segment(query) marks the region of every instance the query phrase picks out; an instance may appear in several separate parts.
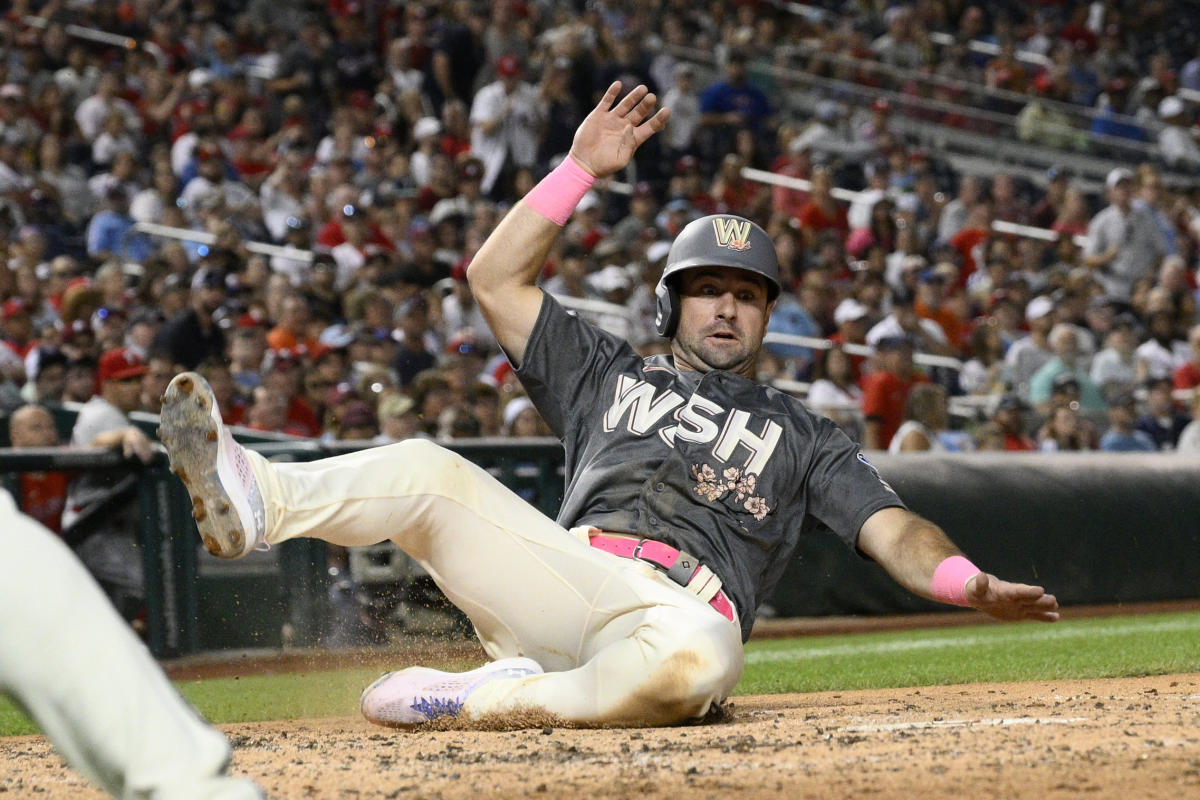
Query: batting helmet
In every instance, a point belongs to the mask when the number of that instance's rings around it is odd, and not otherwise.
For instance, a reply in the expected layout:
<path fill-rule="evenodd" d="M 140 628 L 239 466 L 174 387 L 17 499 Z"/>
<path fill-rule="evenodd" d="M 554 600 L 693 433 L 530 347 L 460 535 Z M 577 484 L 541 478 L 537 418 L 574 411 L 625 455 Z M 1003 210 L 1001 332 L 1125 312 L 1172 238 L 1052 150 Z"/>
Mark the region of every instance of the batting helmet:
<path fill-rule="evenodd" d="M 687 269 L 706 266 L 731 267 L 751 271 L 766 279 L 768 287 L 768 302 L 772 301 L 780 294 L 779 267 L 774 243 L 762 228 L 748 219 L 731 215 L 711 215 L 694 220 L 685 227 L 671 245 L 664 270 L 656 288 L 657 303 L 655 325 L 660 336 L 669 337 L 674 334 L 679 319 L 679 301 L 677 273 Z"/>

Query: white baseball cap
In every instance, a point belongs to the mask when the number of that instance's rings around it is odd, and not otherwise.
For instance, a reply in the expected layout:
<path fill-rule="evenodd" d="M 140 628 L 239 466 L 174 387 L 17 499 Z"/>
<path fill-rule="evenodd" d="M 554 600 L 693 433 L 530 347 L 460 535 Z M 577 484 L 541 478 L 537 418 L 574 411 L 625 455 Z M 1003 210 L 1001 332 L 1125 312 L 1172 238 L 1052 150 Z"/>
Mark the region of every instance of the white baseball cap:
<path fill-rule="evenodd" d="M 869 308 L 854 298 L 846 298 L 839 303 L 834 312 L 834 320 L 836 324 L 840 325 L 846 322 L 858 320 L 862 319 L 869 315 Z"/>
<path fill-rule="evenodd" d="M 420 140 L 440 133 L 442 127 L 440 121 L 436 118 L 427 116 L 417 120 L 413 127 L 413 136 L 414 140 Z"/>
<path fill-rule="evenodd" d="M 670 242 L 664 241 L 656 241 L 648 246 L 646 250 L 646 260 L 652 264 L 664 258 L 669 254 L 670 248 Z"/>
<path fill-rule="evenodd" d="M 1134 176 L 1131 170 L 1122 167 L 1118 167 L 1113 169 L 1107 174 L 1106 181 L 1107 188 L 1112 189 L 1119 183 L 1124 180 L 1132 181 Z"/>
<path fill-rule="evenodd" d="M 1183 113 L 1185 109 L 1185 105 L 1182 99 L 1173 95 L 1163 98 L 1160 102 L 1157 110 L 1158 116 L 1162 119 L 1169 119 L 1177 116 Z"/>
<path fill-rule="evenodd" d="M 1041 295 L 1030 301 L 1026 308 L 1026 318 L 1031 321 L 1042 318 L 1054 310 L 1054 303 L 1052 299 L 1045 295 Z"/>

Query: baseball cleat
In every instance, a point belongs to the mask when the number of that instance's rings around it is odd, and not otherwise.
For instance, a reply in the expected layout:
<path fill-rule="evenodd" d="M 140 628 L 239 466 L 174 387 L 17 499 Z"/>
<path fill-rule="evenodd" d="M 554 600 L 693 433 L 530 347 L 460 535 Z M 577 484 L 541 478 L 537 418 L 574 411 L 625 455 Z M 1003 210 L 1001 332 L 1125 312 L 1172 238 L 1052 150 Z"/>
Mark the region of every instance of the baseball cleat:
<path fill-rule="evenodd" d="M 497 660 L 471 671 L 460 673 L 451 673 L 423 667 L 413 667 L 383 675 L 364 690 L 359 705 L 366 720 L 377 724 L 400 727 L 413 727 L 444 716 L 457 717 L 469 695 L 482 685 L 496 679 L 525 677 L 543 673 L 541 667 L 531 659 L 518 657 Z"/>
<path fill-rule="evenodd" d="M 253 549 L 264 550 L 270 548 L 265 539 L 266 513 L 263 499 L 253 475 L 246 451 L 235 440 L 223 423 L 211 388 L 204 378 L 194 372 L 184 372 L 174 378 L 166 390 L 160 416 L 160 437 L 169 455 L 172 470 L 183 482 L 193 502 L 193 516 L 205 547 L 212 554 L 225 558 L 241 557 Z"/>

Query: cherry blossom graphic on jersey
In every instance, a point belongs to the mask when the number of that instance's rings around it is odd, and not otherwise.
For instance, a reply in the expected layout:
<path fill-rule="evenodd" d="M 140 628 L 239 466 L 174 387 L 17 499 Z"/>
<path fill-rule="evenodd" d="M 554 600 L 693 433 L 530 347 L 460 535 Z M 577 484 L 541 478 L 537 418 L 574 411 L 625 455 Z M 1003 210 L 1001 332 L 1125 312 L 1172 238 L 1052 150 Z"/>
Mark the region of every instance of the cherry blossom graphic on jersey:
<path fill-rule="evenodd" d="M 719 475 L 709 464 L 694 464 L 691 468 L 691 472 L 697 483 L 693 490 L 700 496 L 709 502 L 724 500 L 727 505 L 750 514 L 757 520 L 763 520 L 772 509 L 765 498 L 754 494 L 757 482 L 757 476 L 735 467 L 728 467 Z"/>

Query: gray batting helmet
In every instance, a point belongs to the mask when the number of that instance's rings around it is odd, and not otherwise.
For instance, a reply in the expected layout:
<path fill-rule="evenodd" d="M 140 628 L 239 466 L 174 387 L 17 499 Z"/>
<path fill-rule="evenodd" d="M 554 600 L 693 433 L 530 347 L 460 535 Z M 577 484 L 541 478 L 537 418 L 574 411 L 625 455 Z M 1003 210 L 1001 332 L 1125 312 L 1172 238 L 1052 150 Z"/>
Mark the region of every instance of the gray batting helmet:
<path fill-rule="evenodd" d="M 686 225 L 671 245 L 663 273 L 656 288 L 657 305 L 655 323 L 657 333 L 667 338 L 674 334 L 679 315 L 678 279 L 673 276 L 685 269 L 706 266 L 731 267 L 751 271 L 765 278 L 768 286 L 768 302 L 773 301 L 781 291 L 778 260 L 773 241 L 763 229 L 752 221 L 739 216 L 718 214 L 699 218 Z"/>

